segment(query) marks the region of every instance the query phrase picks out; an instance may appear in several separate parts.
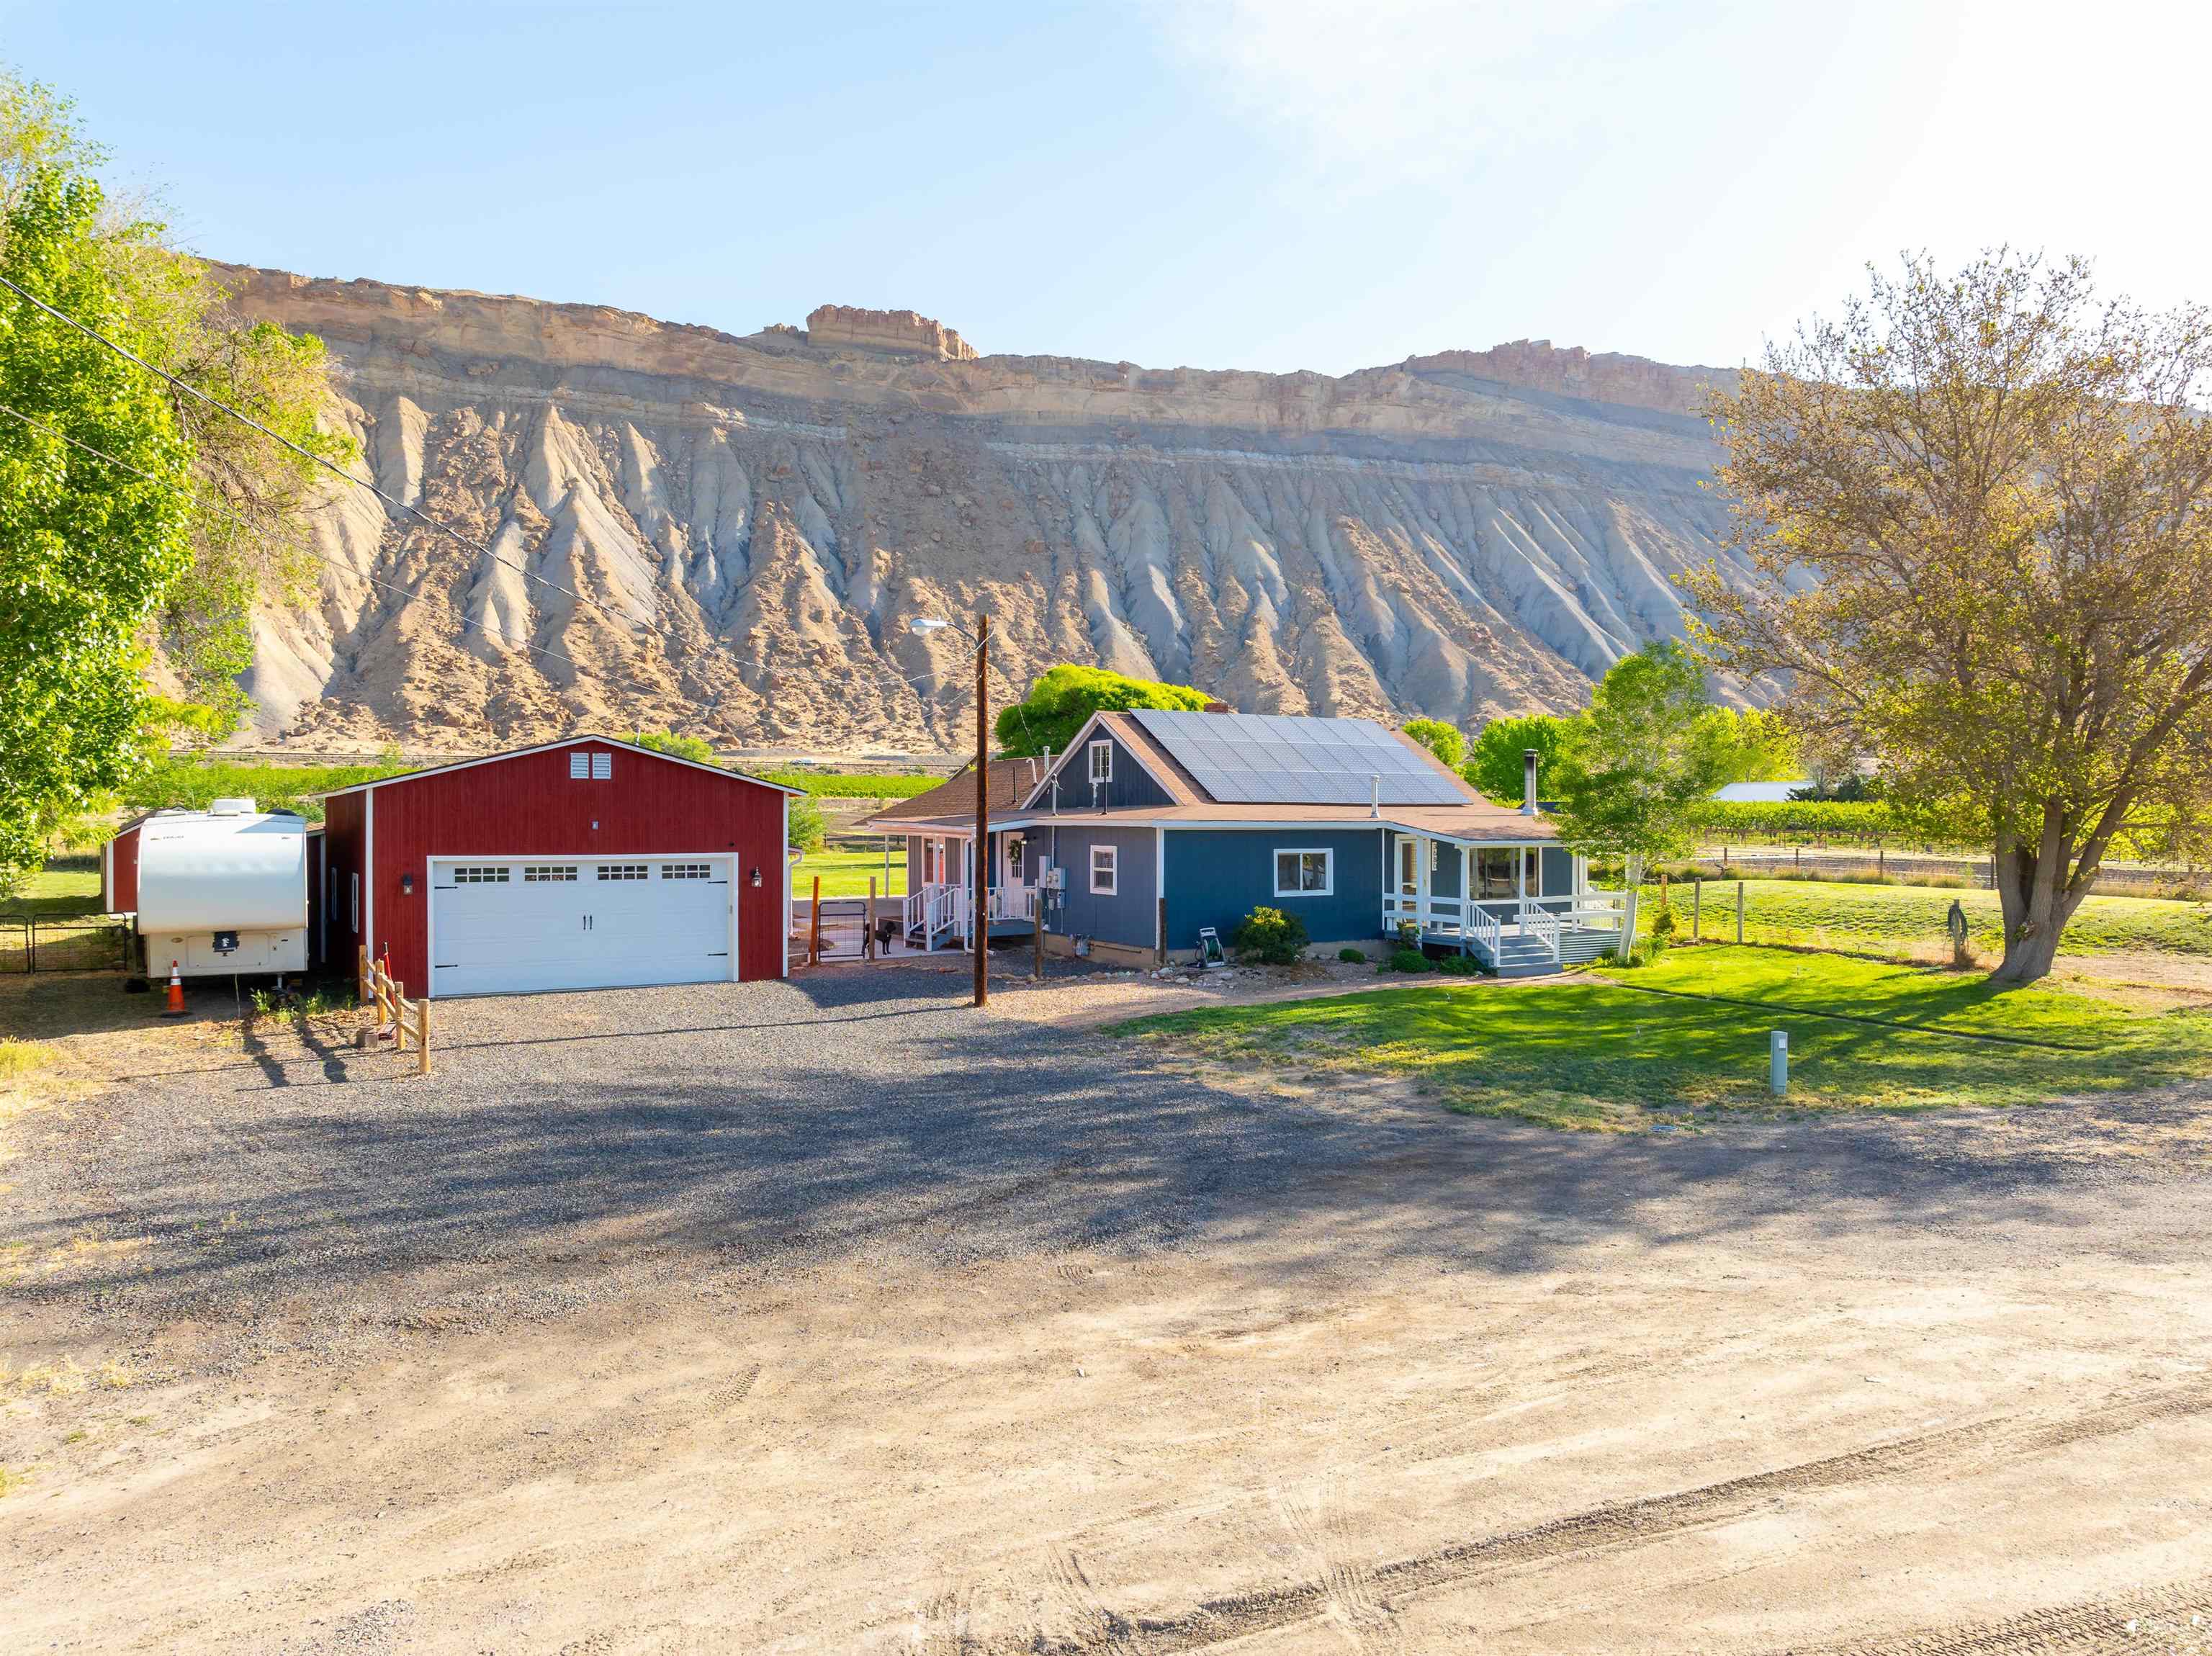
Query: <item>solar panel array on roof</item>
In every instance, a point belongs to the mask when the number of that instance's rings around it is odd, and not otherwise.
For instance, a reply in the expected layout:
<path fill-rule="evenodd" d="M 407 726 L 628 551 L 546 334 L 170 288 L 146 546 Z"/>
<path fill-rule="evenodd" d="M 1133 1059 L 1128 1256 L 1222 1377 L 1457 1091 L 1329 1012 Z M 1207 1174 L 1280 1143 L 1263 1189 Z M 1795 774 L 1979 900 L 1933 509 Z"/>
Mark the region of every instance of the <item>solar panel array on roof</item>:
<path fill-rule="evenodd" d="M 1368 804 L 1377 777 L 1384 805 L 1465 804 L 1466 794 L 1382 725 L 1363 719 L 1214 713 L 1146 709 L 1130 713 L 1218 804 Z"/>

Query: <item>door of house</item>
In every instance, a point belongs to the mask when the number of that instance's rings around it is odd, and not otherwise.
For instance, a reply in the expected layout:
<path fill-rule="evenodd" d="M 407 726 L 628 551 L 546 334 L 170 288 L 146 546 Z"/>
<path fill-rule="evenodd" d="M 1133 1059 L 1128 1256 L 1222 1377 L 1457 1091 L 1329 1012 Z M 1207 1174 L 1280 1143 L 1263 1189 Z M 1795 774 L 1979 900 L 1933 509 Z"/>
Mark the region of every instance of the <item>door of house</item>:
<path fill-rule="evenodd" d="M 1419 894 L 1419 841 L 1411 837 L 1401 835 L 1396 841 L 1398 865 L 1398 891 L 1401 898 L 1415 899 Z"/>

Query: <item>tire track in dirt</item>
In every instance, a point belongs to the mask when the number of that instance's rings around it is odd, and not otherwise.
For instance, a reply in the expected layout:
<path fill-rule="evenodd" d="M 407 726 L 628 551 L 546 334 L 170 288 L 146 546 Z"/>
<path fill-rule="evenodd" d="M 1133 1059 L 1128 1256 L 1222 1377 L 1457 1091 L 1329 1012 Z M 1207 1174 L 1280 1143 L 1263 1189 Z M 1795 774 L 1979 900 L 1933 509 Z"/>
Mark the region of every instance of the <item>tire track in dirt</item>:
<path fill-rule="evenodd" d="M 1778 1499 L 1820 1493 L 1903 1476 L 2046 1453 L 2162 1421 L 2212 1413 L 2212 1379 L 2120 1394 L 2100 1405 L 2055 1420 L 2002 1416 L 1672 1493 L 1602 1507 L 1525 1528 L 1436 1550 L 1365 1570 L 1360 1590 L 1364 1601 L 1388 1612 L 1402 1597 L 1454 1589 L 1500 1568 L 1627 1550 L 1748 1514 Z M 1012 1648 L 1068 1656 L 1109 1648 L 1140 1650 L 1154 1656 L 1197 1650 L 1321 1617 L 1340 1601 L 1326 1571 L 1322 1578 L 1203 1603 L 1182 1615 L 1158 1619 L 1113 1617 L 1116 1640 L 1110 1647 L 1087 1632 L 1060 1641 L 1041 1635 Z M 1898 1646 L 1919 1656 L 1920 1646 Z"/>
<path fill-rule="evenodd" d="M 1996 1621 L 1928 1629 L 1875 1641 L 1786 1647 L 1771 1656 L 2075 1656 L 2089 1652 L 2117 1656 L 2212 1656 L 2212 1576 L 2124 1594 L 2111 1598 L 2043 1609 Z"/>

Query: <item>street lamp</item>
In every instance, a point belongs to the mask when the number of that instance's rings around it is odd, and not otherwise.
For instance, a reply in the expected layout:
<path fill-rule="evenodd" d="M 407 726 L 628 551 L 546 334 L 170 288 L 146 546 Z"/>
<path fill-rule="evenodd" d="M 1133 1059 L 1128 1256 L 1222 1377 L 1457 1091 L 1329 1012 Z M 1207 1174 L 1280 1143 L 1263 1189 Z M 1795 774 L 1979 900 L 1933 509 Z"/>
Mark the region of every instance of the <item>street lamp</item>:
<path fill-rule="evenodd" d="M 980 1009 L 988 1006 L 988 945 L 989 938 L 988 878 L 988 664 L 989 616 L 979 614 L 976 632 L 971 633 L 945 618 L 918 617 L 909 620 L 910 631 L 924 636 L 951 627 L 971 639 L 976 646 L 975 705 L 975 828 L 973 843 L 973 883 L 971 930 L 974 954 L 974 1005 Z"/>

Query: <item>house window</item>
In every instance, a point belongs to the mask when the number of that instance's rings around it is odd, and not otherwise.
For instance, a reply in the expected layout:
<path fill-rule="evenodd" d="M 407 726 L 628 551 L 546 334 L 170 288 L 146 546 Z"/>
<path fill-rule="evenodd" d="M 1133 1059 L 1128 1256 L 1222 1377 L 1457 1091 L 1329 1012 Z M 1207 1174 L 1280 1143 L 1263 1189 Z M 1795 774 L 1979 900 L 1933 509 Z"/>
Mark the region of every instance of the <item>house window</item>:
<path fill-rule="evenodd" d="M 1094 846 L 1090 852 L 1090 891 L 1095 895 L 1117 895 L 1117 881 L 1118 848 L 1112 846 Z"/>
<path fill-rule="evenodd" d="M 483 865 L 479 866 L 457 866 L 453 872 L 453 881 L 457 885 L 465 883 L 508 883 L 510 879 L 510 870 L 503 865 Z"/>
<path fill-rule="evenodd" d="M 664 864 L 660 865 L 660 876 L 663 880 L 706 880 L 711 877 L 710 865 L 703 863 L 691 864 Z"/>
<path fill-rule="evenodd" d="M 1333 895 L 1333 852 L 1327 849 L 1287 849 L 1275 852 L 1275 895 L 1279 897 Z"/>
<path fill-rule="evenodd" d="M 595 752 L 591 755 L 592 779 L 597 780 L 611 779 L 612 755 L 607 752 Z"/>
<path fill-rule="evenodd" d="M 611 779 L 612 754 L 606 752 L 589 752 L 574 749 L 569 755 L 569 775 L 572 779 Z"/>
<path fill-rule="evenodd" d="M 649 864 L 601 864 L 597 868 L 597 877 L 600 882 L 617 881 L 645 881 L 649 876 Z"/>
<path fill-rule="evenodd" d="M 1515 865 L 1520 852 L 1513 848 L 1486 848 L 1478 852 L 1479 897 L 1484 901 L 1510 898 L 1516 896 Z"/>
<path fill-rule="evenodd" d="M 1088 746 L 1089 779 L 1094 785 L 1109 783 L 1112 778 L 1113 764 L 1113 743 L 1109 741 L 1101 740 L 1090 743 Z"/>
<path fill-rule="evenodd" d="M 579 877 L 576 865 L 535 865 L 525 864 L 523 876 L 525 883 L 549 883 L 574 882 Z"/>

